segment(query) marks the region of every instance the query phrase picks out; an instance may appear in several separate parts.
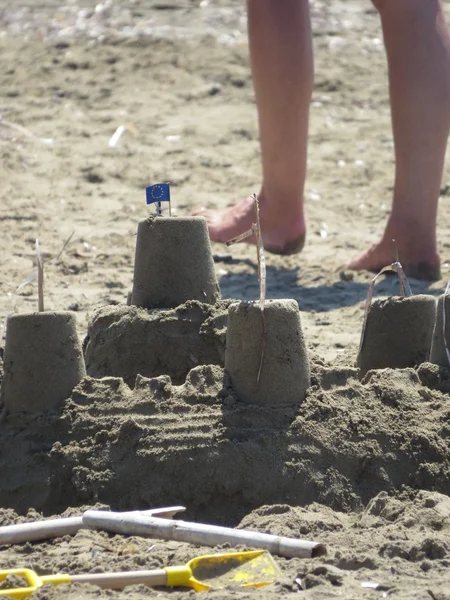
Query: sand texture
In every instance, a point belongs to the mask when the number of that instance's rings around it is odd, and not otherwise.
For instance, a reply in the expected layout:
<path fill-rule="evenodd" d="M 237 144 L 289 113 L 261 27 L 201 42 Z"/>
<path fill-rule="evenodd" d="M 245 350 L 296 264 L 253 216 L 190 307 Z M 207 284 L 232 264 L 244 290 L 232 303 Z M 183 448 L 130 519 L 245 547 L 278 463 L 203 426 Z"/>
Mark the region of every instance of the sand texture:
<path fill-rule="evenodd" d="M 39 237 L 45 268 L 45 307 L 50 311 L 70 311 L 76 315 L 78 340 L 82 343 L 88 373 L 55 409 L 33 413 L 0 413 L 0 525 L 81 513 L 86 508 L 137 509 L 182 504 L 188 508 L 182 518 L 314 540 L 327 545 L 328 555 L 312 559 L 275 559 L 284 576 L 275 585 L 258 591 L 238 589 L 208 592 L 212 599 L 314 600 L 345 599 L 446 600 L 450 598 L 450 374 L 448 368 L 419 360 L 404 368 L 370 370 L 364 375 L 355 367 L 371 273 L 350 273 L 344 265 L 380 236 L 390 207 L 394 170 L 385 56 L 378 16 L 369 0 L 311 1 L 317 71 L 311 109 L 308 178 L 305 192 L 308 231 L 303 253 L 287 257 L 267 255 L 267 298 L 297 300 L 312 382 L 300 406 L 249 406 L 240 401 L 225 370 L 226 318 L 230 302 L 258 300 L 259 290 L 254 246 L 213 244 L 207 296 L 162 310 L 125 305 L 132 289 L 138 225 L 155 210 L 146 206 L 144 186 L 170 180 L 173 215 L 186 218 L 198 206 L 223 207 L 259 189 L 261 173 L 257 122 L 245 30 L 245 4 L 242 0 L 176 1 L 137 0 L 14 2 L 0 1 L 0 176 L 0 226 L 2 245 L 0 288 L 0 380 L 4 372 L 6 316 L 37 310 L 36 283 L 15 289 L 36 271 L 35 239 Z M 41 574 L 138 570 L 183 564 L 195 556 L 229 550 L 80 530 L 75 536 L 0 548 L 2 568 L 31 567 Z M 196 592 L 136 586 L 117 592 L 76 584 L 37 591 L 36 600 L 195 598 Z M 437 226 L 443 278 L 431 284 L 411 279 L 412 293 L 441 297 L 450 276 L 450 170 L 445 166 Z M 397 279 L 385 276 L 375 286 L 374 303 L 399 294 Z M 404 325 L 405 339 L 412 339 L 414 323 Z M 112 135 L 122 126 L 122 136 L 111 145 Z M 223 299 L 216 303 L 215 278 Z"/>
<path fill-rule="evenodd" d="M 191 369 L 198 364 L 223 364 L 225 355 L 225 347 L 227 312 L 229 301 L 224 301 L 213 306 L 191 301 L 172 310 L 152 310 L 148 311 L 132 306 L 104 306 L 95 311 L 87 329 L 87 336 L 84 341 L 87 374 L 96 378 L 108 376 L 121 376 L 127 384 L 133 387 L 137 375 L 148 377 L 163 375 L 169 375 L 174 383 L 182 383 Z"/>

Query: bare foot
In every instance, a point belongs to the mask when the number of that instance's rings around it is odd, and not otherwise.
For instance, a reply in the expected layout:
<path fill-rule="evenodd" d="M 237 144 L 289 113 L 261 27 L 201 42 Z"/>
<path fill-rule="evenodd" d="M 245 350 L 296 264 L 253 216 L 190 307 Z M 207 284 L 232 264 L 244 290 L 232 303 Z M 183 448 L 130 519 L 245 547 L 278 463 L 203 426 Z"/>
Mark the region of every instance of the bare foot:
<path fill-rule="evenodd" d="M 396 241 L 398 245 L 399 259 L 404 271 L 407 276 L 422 280 L 431 281 L 435 281 L 441 279 L 439 254 L 435 251 L 427 252 L 420 252 L 417 247 L 417 241 L 422 238 L 416 237 L 413 244 L 403 243 L 397 236 Z M 351 261 L 347 266 L 348 269 L 360 271 L 364 270 L 377 273 L 385 266 L 389 265 L 395 261 L 395 254 L 392 239 L 389 235 L 385 235 L 380 242 L 373 245 L 366 251 Z"/>
<path fill-rule="evenodd" d="M 304 245 L 306 232 L 301 202 L 298 209 L 294 204 L 294 213 L 280 210 L 280 207 L 275 211 L 266 205 L 263 195 L 259 195 L 261 227 L 265 249 L 271 253 L 287 255 L 300 252 Z M 256 218 L 253 198 L 249 196 L 239 202 L 234 206 L 222 210 L 201 208 L 192 213 L 198 216 L 204 216 L 207 220 L 210 238 L 212 241 L 225 243 L 250 229 Z M 252 236 L 245 239 L 244 242 L 254 244 L 256 239 Z"/>

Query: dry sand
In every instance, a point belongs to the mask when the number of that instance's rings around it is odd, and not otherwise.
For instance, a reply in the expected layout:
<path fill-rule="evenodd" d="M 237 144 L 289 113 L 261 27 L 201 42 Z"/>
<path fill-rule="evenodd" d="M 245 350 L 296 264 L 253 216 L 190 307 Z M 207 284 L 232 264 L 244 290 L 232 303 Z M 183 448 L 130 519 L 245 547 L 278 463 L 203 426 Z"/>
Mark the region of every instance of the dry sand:
<path fill-rule="evenodd" d="M 212 309 L 185 307 L 166 319 L 177 327 L 192 310 L 203 334 L 196 342 L 211 365 L 193 367 L 187 361 L 172 380 L 154 364 L 134 383 L 130 355 L 119 374 L 120 354 L 101 357 L 102 344 L 94 345 L 95 315 L 132 314 L 124 305 L 132 284 L 136 223 L 146 217 L 144 185 L 170 179 L 174 209 L 184 216 L 196 205 L 223 206 L 258 189 L 260 176 L 258 136 L 246 45 L 244 3 L 231 0 L 192 2 L 114 1 L 111 6 L 53 0 L 35 6 L 30 2 L 0 3 L 1 90 L 0 153 L 0 218 L 3 248 L 0 284 L 0 317 L 37 308 L 35 285 L 13 292 L 35 270 L 34 241 L 39 236 L 46 259 L 46 307 L 77 312 L 80 339 L 84 339 L 91 320 L 91 374 L 107 379 L 85 378 L 59 412 L 7 418 L 0 426 L 0 525 L 64 513 L 79 514 L 82 506 L 105 505 L 121 510 L 185 503 L 188 518 L 319 540 L 328 546 L 328 557 L 312 560 L 278 559 L 285 579 L 267 590 L 212 592 L 213 598 L 399 598 L 450 599 L 450 438 L 448 398 L 450 383 L 448 371 L 426 364 L 417 369 L 381 370 L 360 381 L 354 368 L 370 274 L 347 273 L 341 265 L 379 236 L 391 201 L 393 166 L 385 61 L 378 18 L 369 1 L 313 2 L 317 75 L 312 110 L 307 199 L 308 239 L 302 254 L 287 258 L 268 256 L 268 298 L 296 298 L 311 359 L 312 385 L 300 409 L 244 408 L 223 384 L 224 306 Z M 80 531 L 75 537 L 0 549 L 1 564 L 5 567 L 31 566 L 41 573 L 140 569 L 180 563 L 211 550 L 179 544 Z M 223 298 L 253 299 L 258 295 L 257 270 L 253 248 L 212 246 Z M 450 272 L 448 200 L 450 173 L 447 167 L 443 180 L 439 224 L 443 279 L 431 285 L 411 280 L 413 293 L 442 294 Z M 195 592 L 154 590 L 141 586 L 114 593 L 76 585 L 37 592 L 36 598 L 188 596 Z M 376 286 L 377 297 L 396 292 L 396 280 L 387 277 Z M 119 125 L 128 128 L 115 148 L 107 143 Z M 381 583 L 380 591 L 361 587 L 362 580 Z M 157 322 L 151 335 L 162 335 Z"/>

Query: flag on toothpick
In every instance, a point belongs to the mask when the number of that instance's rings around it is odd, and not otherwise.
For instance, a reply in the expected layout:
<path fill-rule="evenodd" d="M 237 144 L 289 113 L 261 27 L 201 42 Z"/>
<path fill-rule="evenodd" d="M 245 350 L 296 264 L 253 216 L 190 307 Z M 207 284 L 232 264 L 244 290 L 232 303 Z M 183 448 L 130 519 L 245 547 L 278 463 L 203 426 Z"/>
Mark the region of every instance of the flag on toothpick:
<path fill-rule="evenodd" d="M 165 182 L 146 187 L 146 203 L 149 204 L 157 203 L 157 210 L 158 214 L 161 214 L 161 202 L 169 202 L 169 214 L 171 213 L 170 198 L 170 184 L 167 182 Z"/>

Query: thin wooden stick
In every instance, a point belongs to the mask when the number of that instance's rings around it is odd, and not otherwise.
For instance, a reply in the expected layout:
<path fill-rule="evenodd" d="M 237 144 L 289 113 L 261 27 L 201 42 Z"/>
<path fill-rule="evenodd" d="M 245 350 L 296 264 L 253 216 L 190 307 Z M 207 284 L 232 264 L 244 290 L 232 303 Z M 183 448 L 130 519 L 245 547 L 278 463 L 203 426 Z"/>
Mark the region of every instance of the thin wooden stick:
<path fill-rule="evenodd" d="M 260 379 L 264 357 L 266 338 L 265 316 L 264 312 L 266 292 L 266 265 L 264 248 L 260 222 L 259 209 L 259 202 L 256 194 L 252 194 L 251 197 L 254 201 L 255 217 L 256 222 L 252 224 L 251 228 L 245 232 L 226 242 L 227 246 L 240 242 L 254 234 L 256 241 L 258 272 L 258 276 L 260 296 L 260 307 L 262 319 L 262 344 L 261 357 L 257 375 L 256 385 L 259 386 Z"/>
<path fill-rule="evenodd" d="M 396 272 L 399 279 L 400 286 L 403 291 L 403 296 L 407 297 L 412 295 L 410 286 L 401 264 L 398 261 L 385 267 L 371 280 L 364 308 L 364 317 L 359 348 L 358 353 L 360 353 L 363 346 L 368 315 L 373 295 L 373 292 L 376 281 L 380 275 L 387 271 L 391 271 Z"/>
<path fill-rule="evenodd" d="M 252 228 L 241 234 L 231 239 L 226 242 L 226 246 L 229 246 L 242 241 L 247 238 L 254 234 L 254 229 L 252 224 Z"/>
<path fill-rule="evenodd" d="M 48 144 L 53 142 L 52 138 L 41 138 L 32 132 L 28 129 L 18 124 L 11 122 L 7 121 L 0 116 L 0 124 L 21 134 L 26 137 Z"/>
<path fill-rule="evenodd" d="M 260 222 L 259 207 L 259 201 L 254 193 L 253 196 L 255 202 L 256 224 L 257 257 L 258 261 L 258 272 L 260 288 L 260 301 L 261 309 L 263 312 L 264 308 L 266 295 L 266 268 L 265 253 Z"/>
<path fill-rule="evenodd" d="M 260 290 L 260 306 L 262 322 L 262 342 L 261 355 L 257 378 L 257 387 L 259 387 L 260 380 L 264 358 L 266 341 L 266 326 L 264 308 L 265 308 L 266 286 L 266 268 L 265 255 L 261 229 L 259 210 L 259 203 L 256 194 L 252 194 L 255 204 L 256 223 L 254 227 L 256 238 L 257 251 L 258 269 L 258 274 Z"/>
<path fill-rule="evenodd" d="M 40 250 L 39 241 L 40 240 L 36 239 L 36 249 L 38 268 L 38 311 L 43 313 L 44 309 L 44 269 L 42 257 Z"/>
<path fill-rule="evenodd" d="M 403 294 L 404 297 L 408 297 L 412 295 L 412 293 L 409 282 L 403 269 L 401 264 L 399 262 L 392 265 L 396 268 L 393 270 L 397 273 Z"/>
<path fill-rule="evenodd" d="M 398 249 L 395 238 L 393 240 L 394 248 L 395 264 L 400 264 Z M 403 281 L 399 278 L 399 281 L 401 296 L 405 296 L 405 290 L 403 285 Z"/>
<path fill-rule="evenodd" d="M 449 280 L 446 287 L 444 294 L 443 303 L 443 337 L 446 354 L 449 367 L 450 367 L 450 353 L 447 342 L 446 335 L 446 297 L 449 291 L 450 287 L 450 280 Z"/>
<path fill-rule="evenodd" d="M 73 236 L 75 232 L 74 229 L 64 243 L 60 251 L 56 257 L 55 261 L 58 261 L 60 257 L 69 243 Z"/>
<path fill-rule="evenodd" d="M 19 285 L 15 291 L 16 294 L 23 288 L 37 279 L 38 281 L 38 312 L 44 312 L 44 272 L 43 259 L 40 250 L 40 244 L 37 238 L 35 246 L 36 250 L 38 271 L 35 272 Z M 66 240 L 63 245 L 55 260 L 58 261 L 60 257 L 74 235 L 74 231 L 73 231 Z"/>

